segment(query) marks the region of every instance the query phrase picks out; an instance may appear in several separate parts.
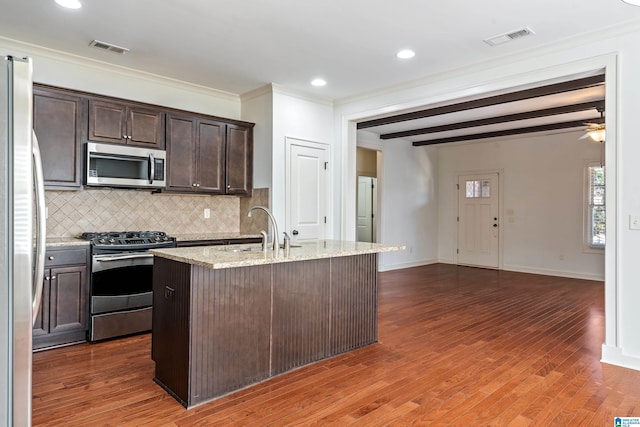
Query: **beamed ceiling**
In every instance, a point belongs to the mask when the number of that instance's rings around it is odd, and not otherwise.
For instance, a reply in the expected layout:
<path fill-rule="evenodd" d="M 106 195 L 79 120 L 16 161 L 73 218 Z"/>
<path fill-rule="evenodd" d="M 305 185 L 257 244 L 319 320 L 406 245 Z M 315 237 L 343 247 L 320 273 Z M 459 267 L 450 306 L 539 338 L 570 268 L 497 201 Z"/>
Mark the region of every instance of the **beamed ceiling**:
<path fill-rule="evenodd" d="M 402 139 L 410 141 L 415 146 L 430 145 L 466 141 L 481 140 L 498 137 L 569 130 L 586 130 L 589 123 L 596 124 L 604 123 L 605 94 L 605 74 L 598 74 L 559 82 L 550 83 L 488 96 L 449 102 L 445 105 L 429 106 L 415 110 L 359 122 L 356 129 L 377 133 L 382 140 Z"/>

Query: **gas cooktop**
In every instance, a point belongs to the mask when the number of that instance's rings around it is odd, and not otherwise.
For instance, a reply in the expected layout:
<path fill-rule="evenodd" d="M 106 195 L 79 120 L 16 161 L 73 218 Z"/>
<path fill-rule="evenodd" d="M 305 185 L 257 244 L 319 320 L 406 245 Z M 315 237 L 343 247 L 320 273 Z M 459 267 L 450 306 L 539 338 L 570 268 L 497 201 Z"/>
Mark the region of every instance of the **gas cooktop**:
<path fill-rule="evenodd" d="M 89 240 L 93 247 L 109 248 L 116 249 L 120 248 L 124 250 L 133 249 L 146 249 L 171 246 L 175 245 L 175 238 L 168 236 L 165 232 L 157 231 L 125 231 L 121 232 L 86 232 L 81 234 L 80 239 Z"/>

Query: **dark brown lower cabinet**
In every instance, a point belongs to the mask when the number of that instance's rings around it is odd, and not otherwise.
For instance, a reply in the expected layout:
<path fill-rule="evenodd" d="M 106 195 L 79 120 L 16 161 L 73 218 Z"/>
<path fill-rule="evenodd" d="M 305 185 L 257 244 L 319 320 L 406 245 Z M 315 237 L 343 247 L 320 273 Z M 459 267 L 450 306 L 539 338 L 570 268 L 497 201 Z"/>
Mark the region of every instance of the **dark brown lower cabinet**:
<path fill-rule="evenodd" d="M 88 248 L 57 248 L 46 250 L 45 269 L 42 297 L 38 315 L 33 328 L 33 349 L 36 350 L 85 341 L 88 315 L 88 270 L 87 266 L 88 258 Z"/>
<path fill-rule="evenodd" d="M 154 260 L 152 356 L 156 367 L 154 380 L 188 408 L 288 371 L 377 341 L 377 254 L 361 255 L 214 270 L 158 257 Z"/>

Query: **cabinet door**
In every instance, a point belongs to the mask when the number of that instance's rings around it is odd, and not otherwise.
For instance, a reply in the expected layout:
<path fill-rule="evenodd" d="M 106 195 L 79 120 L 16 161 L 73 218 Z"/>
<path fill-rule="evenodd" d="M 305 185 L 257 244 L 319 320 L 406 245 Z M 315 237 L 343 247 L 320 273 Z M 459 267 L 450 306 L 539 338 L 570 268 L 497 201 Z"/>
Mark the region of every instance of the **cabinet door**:
<path fill-rule="evenodd" d="M 224 173 L 225 169 L 224 140 L 225 125 L 219 122 L 204 120 L 198 120 L 197 125 L 197 174 L 197 191 L 218 194 L 224 194 Z"/>
<path fill-rule="evenodd" d="M 167 189 L 184 192 L 190 192 L 195 191 L 195 167 L 196 163 L 195 150 L 196 123 L 194 119 L 186 117 L 173 115 L 167 115 L 166 123 L 167 127 Z"/>
<path fill-rule="evenodd" d="M 34 129 L 39 141 L 43 164 L 44 181 L 47 188 L 79 189 L 82 184 L 82 144 L 85 138 L 84 136 L 87 111 L 87 99 L 68 93 L 41 88 L 34 88 Z"/>
<path fill-rule="evenodd" d="M 127 119 L 126 106 L 122 104 L 93 99 L 89 101 L 89 133 L 88 138 L 93 141 L 125 144 L 127 141 L 127 128 L 126 123 Z"/>
<path fill-rule="evenodd" d="M 164 115 L 161 111 L 130 105 L 127 109 L 127 143 L 132 145 L 148 147 L 156 149 L 165 149 Z"/>
<path fill-rule="evenodd" d="M 87 274 L 87 270 L 85 266 L 74 266 L 70 267 L 51 268 L 51 282 L 49 300 L 50 314 L 49 325 L 50 333 L 62 332 L 72 330 L 78 330 L 85 331 L 87 322 L 87 297 L 86 292 Z"/>
<path fill-rule="evenodd" d="M 51 269 L 45 269 L 44 274 L 44 280 L 41 301 L 36 320 L 33 326 L 32 335 L 35 338 L 49 333 L 49 304 L 50 282 Z"/>
<path fill-rule="evenodd" d="M 226 194 L 247 195 L 251 195 L 252 191 L 253 159 L 253 131 L 251 128 L 229 124 L 227 127 L 226 150 Z"/>

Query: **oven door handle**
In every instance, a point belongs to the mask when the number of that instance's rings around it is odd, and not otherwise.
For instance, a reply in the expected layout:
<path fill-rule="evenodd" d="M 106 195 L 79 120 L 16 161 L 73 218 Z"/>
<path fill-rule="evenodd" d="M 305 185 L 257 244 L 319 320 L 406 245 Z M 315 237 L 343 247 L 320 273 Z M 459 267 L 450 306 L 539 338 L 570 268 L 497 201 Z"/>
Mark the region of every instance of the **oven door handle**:
<path fill-rule="evenodd" d="M 99 262 L 105 262 L 125 260 L 131 259 L 146 258 L 153 258 L 153 254 L 147 253 L 142 254 L 133 254 L 119 255 L 111 256 L 113 255 L 103 256 L 94 256 L 94 261 Z"/>

